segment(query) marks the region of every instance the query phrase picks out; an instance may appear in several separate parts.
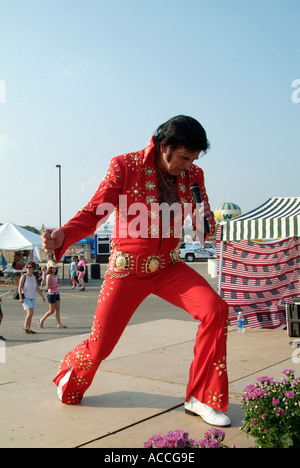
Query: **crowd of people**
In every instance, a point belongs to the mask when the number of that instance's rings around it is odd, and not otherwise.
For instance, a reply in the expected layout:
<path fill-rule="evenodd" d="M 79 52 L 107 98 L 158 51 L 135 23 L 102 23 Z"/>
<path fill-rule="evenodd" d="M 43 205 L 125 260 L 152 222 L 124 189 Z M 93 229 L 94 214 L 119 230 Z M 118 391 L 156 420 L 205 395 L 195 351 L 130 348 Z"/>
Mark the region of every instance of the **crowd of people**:
<path fill-rule="evenodd" d="M 47 261 L 47 267 L 42 267 L 41 274 L 37 279 L 34 273 L 36 266 L 35 261 L 28 261 L 25 266 L 26 272 L 21 276 L 15 296 L 21 304 L 26 314 L 23 329 L 26 334 L 37 334 L 31 328 L 34 312 L 36 308 L 36 294 L 40 295 L 44 303 L 48 303 L 49 310 L 45 313 L 43 317 L 37 320 L 37 324 L 40 328 L 44 328 L 44 323 L 47 318 L 54 314 L 57 324 L 57 329 L 66 329 L 67 327 L 62 324 L 60 316 L 60 296 L 59 289 L 61 285 L 61 281 L 58 275 L 58 265 L 52 260 Z M 84 280 L 87 268 L 86 262 L 83 255 L 79 255 L 79 260 L 73 255 L 70 267 L 70 278 L 72 285 L 71 289 L 77 289 L 80 291 L 85 291 L 85 284 Z M 2 304 L 2 300 L 0 295 L 0 326 L 3 318 Z M 4 337 L 0 334 L 0 340 L 6 341 Z M 44 290 L 47 294 L 45 298 Z"/>

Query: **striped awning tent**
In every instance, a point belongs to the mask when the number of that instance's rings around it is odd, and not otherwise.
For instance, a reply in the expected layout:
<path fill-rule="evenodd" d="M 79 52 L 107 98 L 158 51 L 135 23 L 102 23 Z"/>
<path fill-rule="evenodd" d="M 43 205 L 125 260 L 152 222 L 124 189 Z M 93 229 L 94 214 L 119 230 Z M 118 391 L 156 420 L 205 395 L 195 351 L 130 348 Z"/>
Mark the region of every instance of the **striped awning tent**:
<path fill-rule="evenodd" d="M 234 240 L 259 239 L 274 239 L 278 238 L 300 236 L 300 197 L 275 197 L 270 199 L 261 206 L 245 214 L 222 223 L 221 240 L 227 241 Z"/>
<path fill-rule="evenodd" d="M 277 197 L 270 199 L 260 207 L 246 214 L 222 223 L 218 231 L 217 240 L 219 264 L 219 292 L 229 305 L 229 321 L 231 325 L 236 325 L 238 312 L 243 312 L 246 326 L 253 328 L 285 328 L 285 306 L 293 302 L 293 298 L 300 294 L 299 276 L 300 270 L 300 197 Z"/>

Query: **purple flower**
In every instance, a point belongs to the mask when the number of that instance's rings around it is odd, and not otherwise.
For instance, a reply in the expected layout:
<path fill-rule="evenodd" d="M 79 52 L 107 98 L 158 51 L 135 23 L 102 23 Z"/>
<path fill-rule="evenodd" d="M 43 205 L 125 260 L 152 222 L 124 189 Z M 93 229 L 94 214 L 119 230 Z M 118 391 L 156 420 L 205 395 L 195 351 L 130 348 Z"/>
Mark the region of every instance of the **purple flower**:
<path fill-rule="evenodd" d="M 279 408 L 276 413 L 278 417 L 279 416 L 283 416 L 285 414 L 284 410 L 283 410 L 280 408 Z"/>
<path fill-rule="evenodd" d="M 254 389 L 255 391 L 257 387 L 255 385 L 251 384 L 247 386 L 246 386 L 244 390 L 245 393 L 250 393 L 254 391 Z"/>
<path fill-rule="evenodd" d="M 167 435 L 158 434 L 154 435 L 146 442 L 144 442 L 144 448 L 173 448 L 177 447 L 181 448 L 190 447 L 188 446 L 197 447 L 197 441 L 188 438 L 189 434 L 184 430 L 174 430 L 176 431 L 171 431 L 167 433 Z"/>
<path fill-rule="evenodd" d="M 221 441 L 223 441 L 225 438 L 225 432 L 222 430 L 217 428 L 211 427 L 210 430 L 205 433 L 205 438 L 210 439 L 218 439 Z"/>
<path fill-rule="evenodd" d="M 190 446 L 190 447 L 195 448 L 199 447 L 198 446 L 198 442 L 197 441 L 193 439 L 189 439 L 188 442 Z"/>
<path fill-rule="evenodd" d="M 187 440 L 189 435 L 185 430 L 181 430 L 177 429 L 178 430 L 168 432 L 167 436 L 170 437 L 177 439 L 181 439 L 182 438 Z"/>
<path fill-rule="evenodd" d="M 272 404 L 275 406 L 279 405 L 280 402 L 279 399 L 277 399 L 273 398 L 272 400 Z"/>
<path fill-rule="evenodd" d="M 218 440 L 216 439 L 204 439 L 199 442 L 199 448 L 220 448 L 220 445 Z"/>
<path fill-rule="evenodd" d="M 166 437 L 166 446 L 170 448 L 173 447 L 177 447 L 184 448 L 186 445 L 188 441 L 188 435 L 189 435 L 186 431 L 176 429 L 178 430 L 168 432 L 167 436 Z"/>
<path fill-rule="evenodd" d="M 189 435 L 186 431 L 182 430 L 177 430 L 168 432 L 167 435 L 158 434 L 154 435 L 146 442 L 144 442 L 144 448 L 176 448 L 174 447 L 183 448 L 189 447 L 198 448 L 223 448 L 222 442 L 225 437 L 225 432 L 220 429 L 215 428 L 211 427 L 209 431 L 205 434 L 205 438 L 201 441 L 197 442 L 197 440 L 189 439 Z"/>
<path fill-rule="evenodd" d="M 181 438 L 181 440 L 180 438 L 177 442 L 177 447 L 182 448 L 184 448 L 186 445 L 186 441 L 187 443 L 186 439 Z"/>
<path fill-rule="evenodd" d="M 273 377 L 263 376 L 262 377 L 258 377 L 256 380 L 261 383 L 265 383 L 269 384 L 272 383 L 273 379 Z"/>
<path fill-rule="evenodd" d="M 154 445 L 154 448 L 163 448 L 167 446 L 167 442 L 165 436 L 162 436 L 158 439 L 157 439 Z"/>
<path fill-rule="evenodd" d="M 160 434 L 155 434 L 157 435 L 154 435 L 150 438 L 149 438 L 147 442 L 144 443 L 144 448 L 150 448 L 152 447 L 157 448 L 161 448 L 165 447 L 165 442 L 166 444 L 165 437 Z"/>
<path fill-rule="evenodd" d="M 284 369 L 282 372 L 282 374 L 294 376 L 294 370 L 290 369 Z"/>
<path fill-rule="evenodd" d="M 257 399 L 263 397 L 266 393 L 264 389 L 256 386 L 254 385 L 248 385 L 250 386 L 246 387 L 244 391 L 246 392 L 245 399 Z"/>
<path fill-rule="evenodd" d="M 288 398 L 292 398 L 295 397 L 295 393 L 292 391 L 287 391 L 283 394 Z"/>

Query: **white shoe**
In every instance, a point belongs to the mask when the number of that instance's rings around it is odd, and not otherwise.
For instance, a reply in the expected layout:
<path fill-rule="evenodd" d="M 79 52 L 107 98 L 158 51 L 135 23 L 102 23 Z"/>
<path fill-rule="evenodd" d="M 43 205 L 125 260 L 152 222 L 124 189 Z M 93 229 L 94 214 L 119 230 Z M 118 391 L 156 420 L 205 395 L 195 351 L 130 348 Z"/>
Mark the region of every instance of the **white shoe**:
<path fill-rule="evenodd" d="M 185 412 L 190 415 L 197 416 L 197 415 L 201 416 L 203 420 L 209 424 L 222 427 L 226 427 L 231 425 L 231 421 L 229 417 L 225 415 L 222 411 L 217 410 L 205 404 L 200 402 L 194 397 L 190 397 L 189 401 L 185 403 Z"/>

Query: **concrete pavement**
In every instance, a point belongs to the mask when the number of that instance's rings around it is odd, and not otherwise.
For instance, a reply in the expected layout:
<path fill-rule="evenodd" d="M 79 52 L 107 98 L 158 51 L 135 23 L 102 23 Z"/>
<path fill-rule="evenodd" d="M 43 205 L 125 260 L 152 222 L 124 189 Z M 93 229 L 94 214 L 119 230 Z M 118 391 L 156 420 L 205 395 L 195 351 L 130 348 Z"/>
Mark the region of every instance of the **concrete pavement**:
<path fill-rule="evenodd" d="M 51 381 L 55 375 L 61 358 L 79 342 L 78 337 L 64 338 L 6 348 L 6 364 L 0 364 L 1 372 L 0 382 L 1 386 L 0 401 L 1 414 L 0 447 L 41 447 L 129 448 L 140 447 L 151 435 L 177 429 L 186 429 L 192 438 L 200 440 L 209 427 L 199 418 L 189 416 L 184 413 L 183 405 L 189 365 L 192 358 L 196 324 L 179 320 L 165 319 L 129 326 L 112 355 L 103 364 L 80 406 L 65 406 L 56 398 L 56 388 Z M 280 379 L 283 368 L 293 368 L 299 376 L 299 365 L 292 362 L 292 351 L 285 331 L 247 330 L 243 336 L 232 328 L 229 333 L 228 371 L 230 384 L 230 402 L 229 413 L 232 420 L 232 427 L 226 429 L 226 443 L 240 447 L 253 446 L 253 441 L 240 431 L 243 416 L 240 404 L 240 399 L 243 389 L 259 375 L 269 375 Z"/>
<path fill-rule="evenodd" d="M 177 429 L 185 429 L 193 439 L 201 440 L 210 426 L 199 418 L 185 415 L 183 405 L 189 368 L 192 358 L 197 324 L 182 317 L 178 319 L 161 315 L 160 319 L 136 323 L 128 327 L 111 356 L 103 362 L 92 385 L 79 406 L 63 406 L 56 396 L 56 388 L 52 380 L 64 355 L 89 335 L 68 336 L 6 347 L 0 347 L 0 410 L 1 414 L 0 447 L 75 448 L 140 448 L 147 439 L 154 434 Z M 228 339 L 228 371 L 230 386 L 230 399 L 229 414 L 232 420 L 232 426 L 225 429 L 226 436 L 225 443 L 239 447 L 251 447 L 255 442 L 240 431 L 243 417 L 240 401 L 244 386 L 254 382 L 257 376 L 268 375 L 280 379 L 283 368 L 291 368 L 300 375 L 300 354 L 292 358 L 293 348 L 288 344 L 291 340 L 283 330 L 248 330 L 241 336 L 234 327 L 230 327 Z M 155 308 L 164 307 L 161 301 L 155 304 Z"/>

